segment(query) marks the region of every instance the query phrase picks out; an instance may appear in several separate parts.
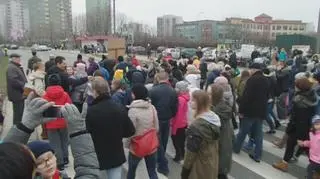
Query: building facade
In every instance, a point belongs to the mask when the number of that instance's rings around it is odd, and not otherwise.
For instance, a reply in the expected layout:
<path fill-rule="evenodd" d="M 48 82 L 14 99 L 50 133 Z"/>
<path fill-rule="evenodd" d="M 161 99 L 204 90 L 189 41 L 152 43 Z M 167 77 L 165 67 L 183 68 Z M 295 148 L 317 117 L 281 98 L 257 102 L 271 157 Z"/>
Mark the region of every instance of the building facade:
<path fill-rule="evenodd" d="M 86 0 L 86 13 L 87 27 L 87 31 L 89 35 L 106 35 L 111 34 L 112 30 L 112 15 L 111 9 L 112 11 L 111 4 L 111 0 Z"/>
<path fill-rule="evenodd" d="M 317 33 L 319 33 L 320 35 L 320 8 L 319 10 L 318 22 Z"/>
<path fill-rule="evenodd" d="M 200 21 L 196 21 L 184 22 L 183 24 L 179 24 L 175 25 L 175 33 L 176 37 L 182 38 L 195 42 L 208 43 L 212 43 L 214 40 L 214 31 L 216 23 L 216 21 L 208 20 L 202 20 Z"/>
<path fill-rule="evenodd" d="M 254 18 L 254 20 L 250 19 L 238 18 L 228 18 L 227 17 L 226 22 L 232 24 L 237 24 L 241 26 L 242 36 L 243 39 L 260 40 L 267 40 L 271 41 L 275 40 L 277 35 L 296 34 L 302 34 L 308 32 L 307 24 L 308 26 L 308 24 L 298 20 L 274 20 L 271 16 L 264 14 L 262 14 Z"/>
<path fill-rule="evenodd" d="M 30 27 L 29 35 L 32 42 L 41 43 L 57 43 L 61 40 L 64 40 L 71 37 L 72 33 L 72 13 L 71 0 L 28 0 L 29 17 L 30 23 L 29 27 Z"/>
<path fill-rule="evenodd" d="M 24 34 L 26 30 L 25 28 L 24 17 L 24 1 L 22 0 L 9 0 L 8 2 L 7 0 L 6 11 L 6 15 L 7 23 L 6 27 L 7 35 L 8 40 L 15 41 L 20 39 L 24 37 Z"/>
<path fill-rule="evenodd" d="M 6 9 L 7 6 L 5 2 L 1 2 L 0 0 L 0 35 L 2 39 L 3 37 L 3 40 L 6 39 L 7 33 L 7 24 Z"/>
<path fill-rule="evenodd" d="M 158 17 L 157 20 L 157 36 L 160 37 L 171 37 L 175 36 L 175 26 L 178 24 L 182 24 L 183 22 L 183 18 L 179 16 L 169 15 L 164 15 L 166 16 Z"/>

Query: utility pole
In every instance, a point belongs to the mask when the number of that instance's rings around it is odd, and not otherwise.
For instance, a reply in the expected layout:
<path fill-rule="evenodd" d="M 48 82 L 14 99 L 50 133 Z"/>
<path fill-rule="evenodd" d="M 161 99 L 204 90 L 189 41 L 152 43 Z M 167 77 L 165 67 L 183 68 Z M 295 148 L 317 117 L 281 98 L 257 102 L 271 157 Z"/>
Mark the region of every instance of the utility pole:
<path fill-rule="evenodd" d="M 115 0 L 113 0 L 113 34 L 116 34 L 116 5 Z"/>

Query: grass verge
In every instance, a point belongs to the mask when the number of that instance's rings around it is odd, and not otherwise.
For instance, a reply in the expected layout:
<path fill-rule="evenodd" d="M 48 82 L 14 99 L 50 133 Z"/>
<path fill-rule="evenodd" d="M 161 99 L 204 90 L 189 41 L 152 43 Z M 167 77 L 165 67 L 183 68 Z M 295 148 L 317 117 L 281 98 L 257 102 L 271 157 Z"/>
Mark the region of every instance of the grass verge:
<path fill-rule="evenodd" d="M 0 93 L 2 94 L 6 94 L 7 92 L 6 74 L 7 69 L 8 65 L 9 62 L 8 57 L 2 56 L 4 57 L 0 57 Z"/>

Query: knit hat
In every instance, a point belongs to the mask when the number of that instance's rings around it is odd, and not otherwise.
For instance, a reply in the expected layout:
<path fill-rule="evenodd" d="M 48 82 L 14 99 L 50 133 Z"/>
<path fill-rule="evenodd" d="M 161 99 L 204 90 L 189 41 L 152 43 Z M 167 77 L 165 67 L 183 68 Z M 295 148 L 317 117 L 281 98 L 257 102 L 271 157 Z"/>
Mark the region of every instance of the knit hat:
<path fill-rule="evenodd" d="M 180 81 L 176 83 L 175 90 L 178 92 L 188 92 L 188 83 L 185 81 Z"/>
<path fill-rule="evenodd" d="M 314 116 L 313 116 L 312 120 L 312 124 L 319 123 L 320 121 L 320 115 L 316 115 Z"/>
<path fill-rule="evenodd" d="M 31 150 L 35 157 L 36 158 L 37 158 L 43 154 L 50 151 L 54 153 L 54 151 L 51 147 L 48 142 L 38 141 L 34 141 L 27 144 L 27 145 L 30 150 Z"/>
<path fill-rule="evenodd" d="M 252 69 L 256 69 L 261 70 L 262 68 L 262 64 L 258 63 L 254 63 L 252 64 L 251 64 L 249 68 Z"/>
<path fill-rule="evenodd" d="M 188 65 L 187 68 L 187 74 L 198 74 L 201 72 L 193 65 Z"/>
<path fill-rule="evenodd" d="M 132 88 L 132 92 L 134 95 L 136 100 L 147 100 L 148 96 L 148 91 L 146 87 L 142 84 L 141 84 L 137 83 L 139 84 L 134 84 Z"/>
<path fill-rule="evenodd" d="M 295 75 L 295 80 L 301 79 L 302 78 L 306 78 L 307 76 L 305 72 L 300 72 Z"/>

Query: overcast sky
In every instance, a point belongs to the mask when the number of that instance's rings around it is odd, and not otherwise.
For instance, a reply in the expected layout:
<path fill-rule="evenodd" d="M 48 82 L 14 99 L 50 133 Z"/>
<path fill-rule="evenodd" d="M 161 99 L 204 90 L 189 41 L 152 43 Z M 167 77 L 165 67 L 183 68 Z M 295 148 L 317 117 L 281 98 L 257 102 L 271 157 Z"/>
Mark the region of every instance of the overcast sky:
<path fill-rule="evenodd" d="M 265 13 L 277 19 L 302 20 L 305 22 L 313 22 L 315 26 L 317 26 L 320 4 L 320 0 L 306 0 L 297 2 L 293 2 L 293 0 L 218 0 L 116 0 L 116 7 L 117 11 L 125 14 L 135 21 L 149 24 L 155 27 L 156 23 L 156 18 L 165 14 L 170 14 L 182 16 L 185 21 L 192 20 L 208 19 L 219 20 L 224 20 L 225 18 L 230 16 L 239 17 L 253 18 L 261 13 Z M 72 0 L 73 14 L 85 13 L 85 0 Z"/>

